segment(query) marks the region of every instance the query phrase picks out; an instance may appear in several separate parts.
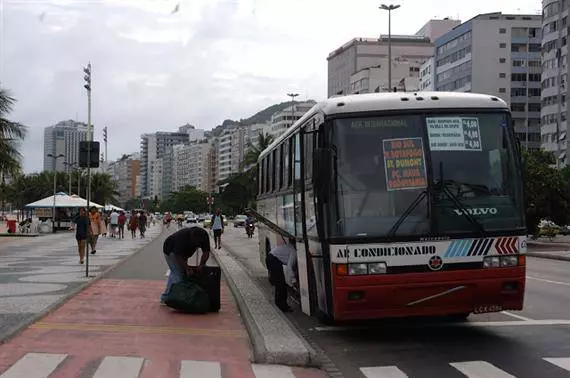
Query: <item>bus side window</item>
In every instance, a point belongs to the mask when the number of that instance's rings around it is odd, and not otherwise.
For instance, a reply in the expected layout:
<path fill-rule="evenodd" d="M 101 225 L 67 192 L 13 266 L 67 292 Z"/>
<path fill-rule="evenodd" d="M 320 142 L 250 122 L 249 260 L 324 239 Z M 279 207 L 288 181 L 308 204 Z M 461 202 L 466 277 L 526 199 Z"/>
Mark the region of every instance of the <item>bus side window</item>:
<path fill-rule="evenodd" d="M 304 148 L 305 150 L 304 160 L 305 174 L 305 182 L 308 183 L 312 182 L 312 165 L 313 161 L 314 139 L 314 134 L 305 134 Z"/>
<path fill-rule="evenodd" d="M 269 185 L 269 159 L 267 155 L 264 160 L 265 175 L 264 184 L 265 184 L 264 193 L 268 193 L 270 192 Z"/>
<path fill-rule="evenodd" d="M 294 161 L 294 205 L 295 231 L 297 236 L 302 235 L 302 212 L 303 208 L 301 200 L 302 196 L 300 191 L 302 186 L 301 177 L 301 156 L 300 133 L 296 133 L 293 138 L 294 144 Z"/>
<path fill-rule="evenodd" d="M 264 177 L 264 168 L 263 161 L 259 163 L 258 164 L 258 195 L 260 195 L 264 193 L 263 183 Z"/>
<path fill-rule="evenodd" d="M 271 154 L 271 191 L 273 192 L 277 191 L 276 182 L 277 169 L 276 158 L 276 150 L 273 150 Z"/>
<path fill-rule="evenodd" d="M 288 170 L 287 174 L 288 178 L 287 183 L 287 187 L 290 188 L 293 186 L 293 158 L 294 152 L 293 145 L 294 147 L 293 139 L 292 137 L 289 141 L 289 145 L 288 166 Z"/>
<path fill-rule="evenodd" d="M 283 149 L 283 170 L 282 174 L 283 184 L 283 189 L 287 189 L 289 186 L 289 172 L 290 166 L 289 141 L 287 141 L 282 145 Z"/>

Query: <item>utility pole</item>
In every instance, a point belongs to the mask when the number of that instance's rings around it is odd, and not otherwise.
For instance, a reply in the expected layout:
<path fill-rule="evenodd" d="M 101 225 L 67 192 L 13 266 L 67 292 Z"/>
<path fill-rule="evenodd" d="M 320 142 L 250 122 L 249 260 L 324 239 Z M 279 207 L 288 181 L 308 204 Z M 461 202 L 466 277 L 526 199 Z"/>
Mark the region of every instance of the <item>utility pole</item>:
<path fill-rule="evenodd" d="M 383 10 L 388 10 L 388 82 L 389 92 L 392 92 L 392 67 L 391 34 L 391 11 L 399 8 L 401 6 L 392 4 L 388 5 L 382 4 L 379 8 Z"/>
<path fill-rule="evenodd" d="M 87 188 L 86 193 L 87 207 L 86 211 L 88 217 L 91 197 L 91 148 L 92 136 L 91 113 L 91 93 L 92 89 L 91 84 L 92 83 L 91 76 L 91 66 L 90 61 L 87 66 L 83 68 L 84 74 L 85 74 L 84 79 L 85 83 L 84 87 L 87 91 L 88 111 L 88 130 L 87 141 L 89 142 L 88 153 L 87 178 Z M 86 243 L 86 277 L 89 277 L 89 243 Z"/>
<path fill-rule="evenodd" d="M 291 127 L 294 123 L 294 102 L 296 97 L 300 95 L 296 93 L 288 93 L 287 96 L 291 97 L 292 102 L 291 107 Z"/>

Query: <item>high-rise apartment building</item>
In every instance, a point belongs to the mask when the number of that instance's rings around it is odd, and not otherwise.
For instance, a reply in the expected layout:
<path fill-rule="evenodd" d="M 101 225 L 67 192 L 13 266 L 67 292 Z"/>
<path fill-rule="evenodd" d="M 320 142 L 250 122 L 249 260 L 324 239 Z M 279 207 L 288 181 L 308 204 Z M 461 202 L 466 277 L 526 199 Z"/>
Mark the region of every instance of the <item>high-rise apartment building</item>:
<path fill-rule="evenodd" d="M 197 189 L 207 192 L 211 191 L 210 183 L 209 160 L 211 148 L 211 142 L 207 140 L 194 141 L 186 145 L 178 145 L 173 147 L 173 189 L 176 191 L 186 186 L 191 186 Z"/>
<path fill-rule="evenodd" d="M 382 35 L 378 38 L 354 38 L 328 55 L 328 96 L 342 94 L 374 92 L 378 86 L 380 91 L 388 89 L 388 35 Z M 461 23 L 457 20 L 446 19 L 442 20 L 431 20 L 414 35 L 391 35 L 392 53 L 392 78 L 393 86 L 397 86 L 407 75 L 410 71 L 401 73 L 398 65 L 403 64 L 417 71 L 412 71 L 413 75 L 418 76 L 419 66 L 433 55 L 434 40 Z M 370 79 L 367 75 L 371 73 L 363 70 L 376 66 L 378 72 L 372 72 L 374 78 L 381 78 L 380 82 L 371 84 L 365 82 Z M 360 72 L 358 79 L 352 76 Z M 361 86 L 357 90 L 355 86 Z"/>
<path fill-rule="evenodd" d="M 271 118 L 270 124 L 267 130 L 269 135 L 272 135 L 275 139 L 282 134 L 291 126 L 298 120 L 317 103 L 313 101 L 308 101 L 306 102 L 297 102 L 290 106 L 284 109 L 273 114 Z"/>
<path fill-rule="evenodd" d="M 118 194 L 116 197 L 121 206 L 125 206 L 129 200 L 137 197 L 137 178 L 140 177 L 140 165 L 139 154 L 133 154 L 129 155 L 124 155 L 117 160 L 108 164 L 107 172 L 112 176 L 116 186 L 116 190 Z"/>
<path fill-rule="evenodd" d="M 163 178 L 156 176 L 158 171 L 162 173 L 165 162 L 168 177 L 168 165 L 171 161 L 172 146 L 189 142 L 189 134 L 185 132 L 157 132 L 153 134 L 143 134 L 141 137 L 141 175 L 142 179 L 141 186 L 141 193 L 143 197 L 152 197 L 156 196 L 162 198 L 164 194 L 163 189 L 169 193 L 170 189 L 168 182 L 165 187 L 155 181 L 159 180 L 163 182 Z M 163 159 L 157 167 L 153 169 L 153 162 L 159 159 Z M 160 192 L 155 190 L 160 186 Z M 153 172 L 151 175 L 151 168 Z"/>
<path fill-rule="evenodd" d="M 540 148 L 541 76 L 541 27 L 542 21 L 540 15 L 517 15 L 503 14 L 499 12 L 479 15 L 455 28 L 438 39 L 435 44 L 435 90 L 440 91 L 457 91 L 489 94 L 503 99 L 510 105 L 517 135 L 524 147 L 533 148 Z"/>
<path fill-rule="evenodd" d="M 218 152 L 217 156 L 218 172 L 218 178 L 217 176 L 218 181 L 227 179 L 232 173 L 232 135 L 233 133 L 231 128 L 226 128 L 218 138 Z"/>
<path fill-rule="evenodd" d="M 568 125 L 567 121 L 568 115 L 567 97 L 568 87 L 568 47 L 567 43 L 568 33 L 568 18 L 570 11 L 570 2 L 566 0 L 543 0 L 542 41 L 541 112 L 541 144 L 544 149 L 554 152 L 557 159 L 557 166 L 565 166 L 568 161 L 569 146 L 567 140 Z"/>
<path fill-rule="evenodd" d="M 43 163 L 44 171 L 66 171 L 68 164 L 79 163 L 79 142 L 88 140 L 88 131 L 87 124 L 71 120 L 62 121 L 53 126 L 46 127 L 44 130 L 44 154 Z M 63 155 L 63 158 L 55 159 L 47 156 L 51 154 L 54 156 Z"/>

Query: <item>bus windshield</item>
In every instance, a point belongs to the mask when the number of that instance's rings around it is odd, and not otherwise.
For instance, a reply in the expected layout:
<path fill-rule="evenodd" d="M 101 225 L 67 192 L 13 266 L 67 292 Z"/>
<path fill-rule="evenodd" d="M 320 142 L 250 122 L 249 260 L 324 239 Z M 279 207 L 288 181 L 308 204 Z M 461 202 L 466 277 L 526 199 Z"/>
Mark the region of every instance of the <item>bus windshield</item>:
<path fill-rule="evenodd" d="M 508 126 L 508 112 L 431 113 L 360 118 L 334 119 L 330 139 L 334 153 L 336 209 L 329 228 L 333 236 L 354 236 L 383 237 L 395 235 L 426 236 L 447 236 L 454 233 L 459 234 L 518 229 L 524 226 L 521 177 L 514 140 Z"/>

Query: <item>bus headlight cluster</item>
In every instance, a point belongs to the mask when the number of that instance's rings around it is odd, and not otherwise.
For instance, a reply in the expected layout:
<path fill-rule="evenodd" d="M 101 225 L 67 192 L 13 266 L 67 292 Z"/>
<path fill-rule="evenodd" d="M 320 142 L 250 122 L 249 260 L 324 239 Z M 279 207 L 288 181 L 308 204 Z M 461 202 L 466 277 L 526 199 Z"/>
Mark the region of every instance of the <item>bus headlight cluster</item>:
<path fill-rule="evenodd" d="M 489 256 L 484 258 L 483 263 L 484 268 L 494 268 L 509 267 L 518 266 L 519 264 L 517 255 L 511 255 L 507 256 Z"/>
<path fill-rule="evenodd" d="M 356 263 L 348 264 L 348 275 L 367 275 L 386 274 L 387 270 L 386 263 L 382 262 L 376 262 L 374 263 Z"/>

